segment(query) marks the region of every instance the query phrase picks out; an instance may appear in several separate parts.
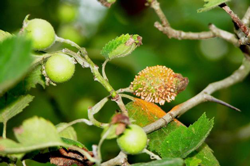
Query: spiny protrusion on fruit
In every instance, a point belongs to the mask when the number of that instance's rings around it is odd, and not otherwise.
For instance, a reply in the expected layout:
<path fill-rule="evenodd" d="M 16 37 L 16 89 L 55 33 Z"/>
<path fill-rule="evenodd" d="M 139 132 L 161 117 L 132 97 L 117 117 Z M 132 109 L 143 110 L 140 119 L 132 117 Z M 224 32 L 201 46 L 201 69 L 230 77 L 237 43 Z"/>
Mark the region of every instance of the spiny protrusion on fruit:
<path fill-rule="evenodd" d="M 105 58 L 110 60 L 112 59 L 126 56 L 132 53 L 132 51 L 134 51 L 136 47 L 140 46 L 142 43 L 142 37 L 138 35 L 133 35 L 125 34 L 124 36 L 124 34 L 112 40 L 105 45 L 102 50 L 101 53 Z"/>
<path fill-rule="evenodd" d="M 133 82 L 131 82 L 130 89 L 133 90 L 134 94 L 149 102 L 159 103 L 160 105 L 164 105 L 165 101 L 170 102 L 175 99 L 178 93 L 179 93 L 185 89 L 188 83 L 188 78 L 184 77 L 180 74 L 176 73 L 174 73 L 172 69 L 162 66 L 157 65 L 157 66 L 148 67 L 138 73 Z"/>

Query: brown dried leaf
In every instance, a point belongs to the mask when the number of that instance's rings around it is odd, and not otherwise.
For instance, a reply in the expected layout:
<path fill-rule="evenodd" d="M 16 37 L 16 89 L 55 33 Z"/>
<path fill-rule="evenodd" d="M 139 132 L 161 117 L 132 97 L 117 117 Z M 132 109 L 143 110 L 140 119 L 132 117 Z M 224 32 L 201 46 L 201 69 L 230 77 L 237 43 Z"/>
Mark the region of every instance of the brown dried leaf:
<path fill-rule="evenodd" d="M 111 124 L 122 123 L 127 125 L 130 124 L 129 119 L 129 117 L 121 113 L 116 113 L 118 114 L 114 115 L 111 121 Z"/>
<path fill-rule="evenodd" d="M 71 148 L 67 149 L 62 148 L 57 151 L 52 153 L 50 156 L 50 162 L 58 166 L 70 166 L 74 164 L 78 165 L 79 166 L 91 166 L 95 164 L 91 162 L 87 159 L 87 158 L 78 152 L 70 149 Z M 93 153 L 89 151 L 88 152 L 92 157 L 93 155 Z M 86 152 L 87 150 L 83 148 Z"/>

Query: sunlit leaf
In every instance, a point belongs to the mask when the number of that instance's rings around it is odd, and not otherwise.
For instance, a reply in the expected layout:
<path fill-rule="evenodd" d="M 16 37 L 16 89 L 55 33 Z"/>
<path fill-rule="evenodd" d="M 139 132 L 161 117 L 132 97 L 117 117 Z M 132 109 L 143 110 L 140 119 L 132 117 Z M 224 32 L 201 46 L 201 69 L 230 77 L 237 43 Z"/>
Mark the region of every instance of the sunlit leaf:
<path fill-rule="evenodd" d="M 73 127 L 71 126 L 68 127 L 62 131 L 60 132 L 59 133 L 60 137 L 66 138 L 77 141 L 77 134 Z M 66 125 L 68 124 L 66 123 L 61 123 L 57 125 L 56 126 L 57 130 L 60 130 L 60 128 L 65 126 Z"/>
<path fill-rule="evenodd" d="M 158 160 L 145 163 L 140 163 L 134 164 L 131 166 L 183 166 L 184 163 L 182 159 L 180 158 L 163 158 L 162 160 Z"/>
<path fill-rule="evenodd" d="M 161 146 L 161 150 L 160 153 L 162 157 L 179 157 L 183 158 L 187 157 L 190 153 L 197 149 L 204 141 L 206 137 L 207 137 L 213 126 L 213 119 L 211 120 L 208 119 L 204 113 L 193 125 L 191 125 L 187 128 L 184 126 L 180 126 L 166 137 Z"/>
<path fill-rule="evenodd" d="M 1 112 L 0 117 L 0 122 L 4 122 L 5 123 L 10 119 L 18 114 L 23 111 L 24 108 L 28 106 L 31 101 L 32 101 L 34 97 L 30 95 L 26 95 L 26 96 L 19 97 L 19 98 L 10 104 L 6 107 L 1 110 L 0 111 Z"/>
<path fill-rule="evenodd" d="M 204 4 L 203 8 L 197 10 L 198 14 L 199 13 L 210 10 L 214 8 L 223 3 L 225 3 L 231 0 L 204 0 L 205 4 Z"/>
<path fill-rule="evenodd" d="M 56 127 L 50 122 L 42 118 L 34 117 L 24 121 L 22 125 L 19 127 L 14 129 L 14 133 L 17 139 L 21 144 L 26 145 L 36 145 L 40 144 L 45 143 L 62 142 L 60 136 L 57 131 Z"/>
<path fill-rule="evenodd" d="M 155 121 L 166 114 L 161 108 L 156 105 L 152 103 L 150 103 L 140 99 L 135 99 L 135 101 L 127 104 L 126 107 L 129 113 L 130 118 L 131 118 L 136 121 L 132 122 L 136 124 L 137 124 L 143 127 Z M 174 121 L 170 122 L 167 126 L 153 132 L 149 134 L 148 135 L 149 140 L 150 140 L 147 148 L 151 151 L 155 152 L 156 154 L 160 154 L 162 144 L 164 139 L 172 132 L 176 130 L 181 126 L 187 128 L 182 123 L 175 119 Z M 201 146 L 189 155 L 188 154 L 188 158 L 193 159 L 197 161 L 197 159 L 200 160 L 202 165 L 211 166 L 219 166 L 219 164 L 217 160 L 214 156 L 212 151 L 204 142 Z"/>
<path fill-rule="evenodd" d="M 32 61 L 31 52 L 31 42 L 21 37 L 13 37 L 7 39 L 0 43 L 0 73 L 0 94 L 4 93 L 7 90 L 16 84 L 27 72 L 30 66 Z"/>
<path fill-rule="evenodd" d="M 217 166 L 221 165 L 219 163 L 213 154 L 213 152 L 209 147 L 209 146 L 204 143 L 198 148 L 198 149 L 190 154 L 187 159 L 188 159 L 187 165 L 188 164 L 192 164 L 196 162 L 196 163 L 201 160 L 200 165 L 209 166 Z"/>
<path fill-rule="evenodd" d="M 143 127 L 153 122 L 162 117 L 166 114 L 160 107 L 153 103 L 148 102 L 144 100 L 135 98 L 137 99 L 134 100 L 136 101 L 130 102 L 126 105 L 129 115 L 129 117 L 135 120 L 135 122 L 134 123 L 142 127 Z"/>

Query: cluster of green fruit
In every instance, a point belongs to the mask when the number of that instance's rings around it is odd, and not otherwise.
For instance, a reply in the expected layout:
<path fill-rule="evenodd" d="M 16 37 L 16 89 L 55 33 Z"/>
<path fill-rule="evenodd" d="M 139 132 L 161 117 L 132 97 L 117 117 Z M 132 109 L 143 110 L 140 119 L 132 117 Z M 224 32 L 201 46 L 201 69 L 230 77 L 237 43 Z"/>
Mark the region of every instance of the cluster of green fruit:
<path fill-rule="evenodd" d="M 23 31 L 25 36 L 32 40 L 34 49 L 39 51 L 44 50 L 52 46 L 56 40 L 56 35 L 54 29 L 50 23 L 45 20 L 41 19 L 33 19 L 28 21 L 24 27 Z M 47 75 L 52 82 L 59 83 L 64 82 L 68 80 L 73 76 L 75 69 L 74 61 L 68 55 L 61 53 L 56 53 L 51 56 L 47 61 L 45 65 L 45 70 Z M 132 124 L 128 126 L 126 130 L 117 138 L 117 142 L 119 146 L 125 153 L 132 154 L 137 154 L 142 152 L 145 148 L 147 144 L 147 136 L 141 127 Z"/>
<path fill-rule="evenodd" d="M 56 39 L 56 35 L 54 29 L 50 23 L 45 20 L 41 19 L 33 19 L 28 21 L 27 21 L 24 26 L 23 32 L 26 37 L 32 40 L 33 45 L 33 49 L 41 51 L 42 50 L 48 49 L 50 47 L 55 43 Z M 56 53 L 51 56 L 47 61 L 45 66 L 45 70 L 47 75 L 50 79 L 52 81 L 56 83 L 61 83 L 69 80 L 73 75 L 75 70 L 75 66 L 74 62 L 71 57 L 65 54 L 61 53 Z"/>

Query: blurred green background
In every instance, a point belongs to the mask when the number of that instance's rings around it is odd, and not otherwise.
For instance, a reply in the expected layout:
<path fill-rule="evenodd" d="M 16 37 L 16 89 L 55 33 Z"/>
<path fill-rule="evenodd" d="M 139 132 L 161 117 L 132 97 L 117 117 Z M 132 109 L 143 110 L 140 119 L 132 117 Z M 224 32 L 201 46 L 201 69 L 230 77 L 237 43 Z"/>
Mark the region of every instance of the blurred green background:
<path fill-rule="evenodd" d="M 213 39 L 198 41 L 170 39 L 153 27 L 154 22 L 160 20 L 151 8 L 145 6 L 145 0 L 118 0 L 109 10 L 95 0 L 65 1 L 53 0 L 1 0 L 0 11 L 0 29 L 14 33 L 18 32 L 22 26 L 22 21 L 26 15 L 30 13 L 30 18 L 42 18 L 48 20 L 54 27 L 59 36 L 73 40 L 87 49 L 89 55 L 97 65 L 101 66 L 104 60 L 100 53 L 103 46 L 115 37 L 125 33 L 138 34 L 143 37 L 143 45 L 136 49 L 130 56 L 112 61 L 106 65 L 106 73 L 112 86 L 116 89 L 128 87 L 136 74 L 147 66 L 164 65 L 189 78 L 190 83 L 185 91 L 179 94 L 175 101 L 166 104 L 162 107 L 166 112 L 176 105 L 189 99 L 206 87 L 209 83 L 220 80 L 228 76 L 239 67 L 243 58 L 241 51 L 229 43 L 217 38 Z M 250 89 L 250 79 L 248 76 L 243 82 L 215 93 L 214 96 L 229 103 L 242 110 L 240 113 L 214 103 L 204 103 L 192 109 L 180 117 L 182 123 L 189 125 L 195 122 L 205 111 L 210 118 L 215 117 L 215 125 L 210 135 L 206 141 L 211 148 L 222 166 L 250 166 L 250 99 L 249 95 Z M 14 139 L 12 129 L 20 125 L 22 121 L 33 116 L 41 116 L 57 124 L 61 122 L 69 122 L 75 119 L 87 117 L 87 108 L 109 94 L 99 83 L 93 80 L 93 76 L 89 69 L 83 69 L 77 64 L 76 73 L 70 81 L 43 89 L 40 85 L 30 91 L 35 97 L 34 101 L 19 115 L 9 121 L 7 137 Z M 197 14 L 197 9 L 203 6 L 202 0 L 194 0 L 190 1 L 176 0 L 168 1 L 160 0 L 164 12 L 173 28 L 188 31 L 207 31 L 209 22 L 222 29 L 233 32 L 233 25 L 229 16 L 222 10 L 217 8 L 208 12 Z M 78 135 L 78 140 L 91 149 L 92 144 L 97 144 L 100 137 L 101 130 L 95 127 L 89 127 L 83 124 L 74 125 Z M 104 159 L 109 159 L 117 155 L 119 148 L 114 140 L 104 141 L 103 150 Z M 99 121 L 107 122 L 118 107 L 113 102 L 109 102 L 96 117 Z M 249 0 L 235 1 L 228 4 L 241 18 L 250 4 Z M 141 161 L 148 160 L 149 156 L 129 156 L 129 160 Z M 69 46 L 56 44 L 49 51 L 61 49 Z M 39 165 L 41 164 L 31 161 L 27 161 L 27 165 Z"/>

